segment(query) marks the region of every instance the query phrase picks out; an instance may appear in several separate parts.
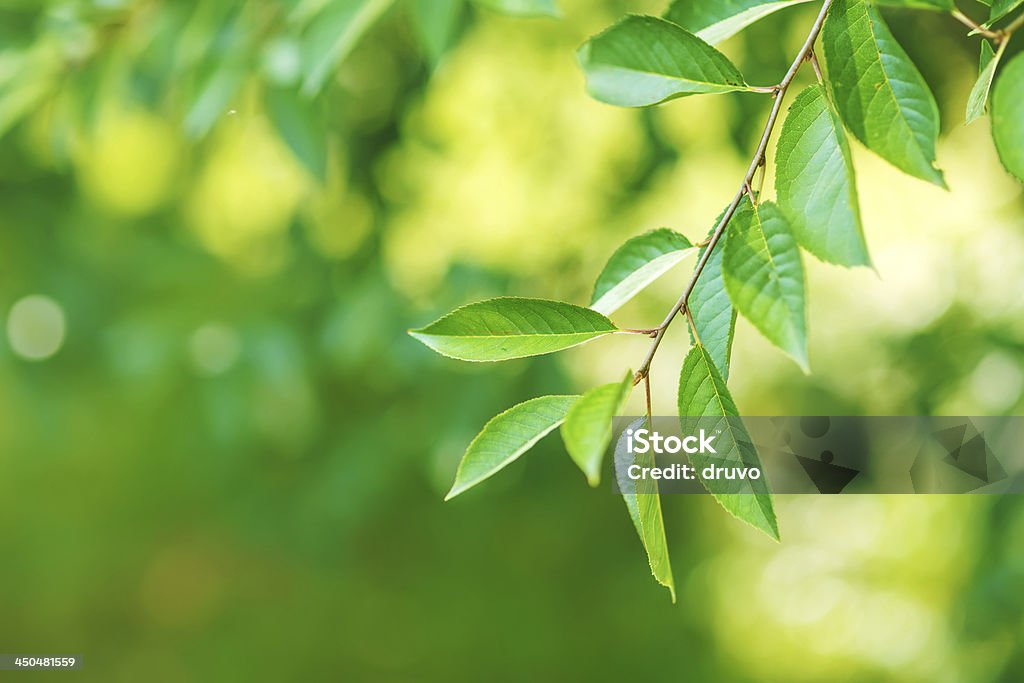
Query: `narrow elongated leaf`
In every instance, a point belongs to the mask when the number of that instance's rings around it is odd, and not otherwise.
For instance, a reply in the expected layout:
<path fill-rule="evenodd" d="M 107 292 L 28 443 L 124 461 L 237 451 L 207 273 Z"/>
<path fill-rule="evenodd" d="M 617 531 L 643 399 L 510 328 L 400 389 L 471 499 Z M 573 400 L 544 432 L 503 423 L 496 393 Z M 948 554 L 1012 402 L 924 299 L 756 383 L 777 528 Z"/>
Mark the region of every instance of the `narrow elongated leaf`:
<path fill-rule="evenodd" d="M 747 199 L 731 221 L 729 239 L 725 247 L 723 267 L 725 285 L 733 304 L 767 338 L 786 352 L 806 370 L 807 366 L 807 341 L 804 273 L 799 248 L 788 222 L 776 205 L 767 202 L 754 206 Z"/>
<path fill-rule="evenodd" d="M 327 170 L 327 129 L 322 115 L 316 104 L 303 98 L 294 90 L 282 88 L 267 87 L 264 96 L 267 113 L 281 137 L 295 156 L 311 174 L 321 182 L 325 182 Z"/>
<path fill-rule="evenodd" d="M 922 76 L 892 35 L 878 11 L 869 0 L 836 0 L 828 16 L 823 33 L 824 50 L 828 63 L 829 80 L 839 113 L 847 128 L 870 149 L 906 173 L 944 187 L 943 174 L 934 166 L 936 143 L 939 131 L 939 112 L 934 98 Z"/>
<path fill-rule="evenodd" d="M 603 458 L 612 438 L 612 420 L 621 409 L 629 395 L 633 385 L 633 374 L 629 371 L 623 381 L 604 385 L 587 392 L 571 408 L 561 429 L 563 440 L 569 454 L 586 476 L 591 486 L 597 486 L 600 482 L 600 471 Z"/>
<path fill-rule="evenodd" d="M 314 18 L 302 37 L 301 56 L 303 77 L 302 91 L 305 96 L 313 96 L 320 92 L 334 70 L 349 54 L 363 35 L 393 2 L 393 0 L 333 0 Z"/>
<path fill-rule="evenodd" d="M 799 243 L 810 252 L 824 261 L 846 266 L 869 265 L 870 261 L 864 239 L 850 150 L 845 132 L 822 87 L 814 84 L 801 92 L 791 106 L 780 136 L 776 157 L 776 186 L 779 204 L 787 218 Z"/>
<path fill-rule="evenodd" d="M 689 305 L 700 342 L 705 347 L 722 376 L 728 378 L 731 352 L 736 320 L 736 312 L 725 288 L 723 277 L 723 256 L 728 237 L 726 232 L 719 241 L 709 259 L 689 298 Z M 708 248 L 704 246 L 699 253 L 698 262 Z M 720 215 L 715 224 L 722 220 Z M 699 340 L 693 339 L 694 344 Z"/>
<path fill-rule="evenodd" d="M 742 75 L 726 57 L 702 40 L 675 24 L 660 18 L 645 16 L 629 16 L 586 43 L 579 51 L 579 60 L 586 75 L 588 92 L 596 99 L 614 105 L 631 107 L 653 105 L 684 95 L 704 93 L 721 93 L 747 89 Z"/>
<path fill-rule="evenodd" d="M 741 420 L 725 382 L 704 346 L 695 345 L 685 359 L 680 376 L 678 407 L 685 433 L 690 422 L 686 417 L 712 417 L 721 418 L 711 430 L 717 432 L 716 449 L 720 454 L 735 453 L 745 466 L 761 467 L 760 459 Z M 744 493 L 734 492 L 734 483 L 704 481 L 709 491 L 724 508 L 738 518 L 778 540 L 779 536 L 778 526 L 767 481 L 763 476 L 759 479 L 746 482 Z M 690 456 L 694 465 L 701 469 L 709 465 L 718 464 L 708 455 L 698 453 Z M 700 424 L 707 426 L 710 422 L 703 419 Z"/>
<path fill-rule="evenodd" d="M 884 6 L 934 10 L 934 11 L 953 12 L 956 8 L 953 0 L 876 0 L 876 4 Z"/>
<path fill-rule="evenodd" d="M 973 87 L 968 100 L 966 116 L 966 123 L 970 123 L 984 115 L 995 72 L 1005 49 L 1007 42 L 1003 42 L 998 52 L 994 52 L 988 40 L 982 40 L 981 45 L 980 66 L 978 79 Z"/>
<path fill-rule="evenodd" d="M 1017 178 L 1024 182 L 1024 54 L 1017 56 L 1007 64 L 996 83 L 991 108 L 993 135 L 998 152 L 1004 166 Z"/>
<path fill-rule="evenodd" d="M 473 0 L 479 5 L 508 15 L 524 17 L 558 17 L 559 13 L 555 0 Z"/>
<path fill-rule="evenodd" d="M 664 16 L 668 20 L 681 26 L 712 45 L 725 40 L 748 26 L 775 12 L 790 6 L 807 3 L 811 0 L 674 0 Z"/>
<path fill-rule="evenodd" d="M 424 52 L 432 64 L 436 65 L 453 42 L 464 8 L 465 0 L 412 0 L 411 9 L 413 27 Z"/>
<path fill-rule="evenodd" d="M 547 396 L 526 401 L 492 418 L 470 444 L 459 465 L 454 484 L 444 500 L 449 500 L 493 475 L 520 457 L 542 438 L 560 425 L 578 397 L 574 396 Z"/>
<path fill-rule="evenodd" d="M 514 297 L 503 297 L 467 305 L 457 309 L 424 328 L 410 331 L 411 335 L 442 355 L 468 361 L 498 361 L 550 353 L 572 347 L 616 331 L 616 327 L 603 315 L 593 310 L 562 302 Z"/>
<path fill-rule="evenodd" d="M 687 238 L 667 228 L 661 228 L 628 240 L 611 257 L 596 282 L 592 298 L 591 308 L 606 315 L 610 315 L 655 280 L 696 251 Z"/>
<path fill-rule="evenodd" d="M 643 545 L 651 571 L 658 583 L 669 589 L 673 603 L 676 599 L 674 579 L 672 572 L 657 481 L 650 479 L 633 480 L 628 475 L 629 467 L 635 464 L 644 467 L 655 467 L 653 453 L 639 454 L 631 452 L 626 446 L 626 434 L 625 429 L 616 445 L 615 464 L 617 481 L 629 514 Z M 647 421 L 642 419 L 634 422 L 630 427 L 638 427 Z"/>
<path fill-rule="evenodd" d="M 991 6 L 991 10 L 988 24 L 993 24 L 1024 4 L 1024 0 L 994 0 Z"/>

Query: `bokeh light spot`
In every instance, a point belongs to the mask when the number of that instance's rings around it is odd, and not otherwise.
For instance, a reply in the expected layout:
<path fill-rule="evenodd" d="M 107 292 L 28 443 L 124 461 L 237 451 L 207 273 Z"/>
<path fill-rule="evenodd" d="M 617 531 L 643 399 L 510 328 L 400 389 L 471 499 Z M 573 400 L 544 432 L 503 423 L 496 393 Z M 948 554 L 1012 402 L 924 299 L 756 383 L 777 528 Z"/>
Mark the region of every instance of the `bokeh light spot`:
<path fill-rule="evenodd" d="M 48 359 L 57 353 L 63 345 L 66 328 L 64 310 L 52 299 L 42 295 L 29 295 L 16 302 L 9 312 L 6 330 L 9 343 L 14 353 L 26 360 L 37 361 Z"/>

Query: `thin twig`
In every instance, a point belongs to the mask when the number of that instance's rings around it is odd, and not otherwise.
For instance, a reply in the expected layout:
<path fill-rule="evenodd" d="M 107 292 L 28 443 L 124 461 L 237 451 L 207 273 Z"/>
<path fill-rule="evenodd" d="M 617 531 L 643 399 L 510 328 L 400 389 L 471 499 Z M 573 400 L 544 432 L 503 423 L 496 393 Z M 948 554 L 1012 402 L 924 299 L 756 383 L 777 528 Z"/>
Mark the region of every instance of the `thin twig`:
<path fill-rule="evenodd" d="M 971 28 L 973 33 L 983 36 L 994 41 L 1001 42 L 1005 36 L 1004 32 L 990 30 L 979 24 L 957 8 L 951 12 L 952 16 L 967 27 Z"/>
<path fill-rule="evenodd" d="M 822 70 L 815 51 L 813 48 L 809 53 L 809 60 L 815 73 L 817 79 L 820 84 L 824 82 Z"/>
<path fill-rule="evenodd" d="M 643 379 L 644 383 L 646 402 L 646 408 L 649 427 L 652 422 L 652 402 L 650 380 L 649 375 L 645 375 Z"/>
<path fill-rule="evenodd" d="M 778 86 L 772 89 L 774 101 L 758 147 L 739 189 L 713 232 L 689 282 L 682 294 L 659 327 L 651 347 L 636 376 L 637 380 L 648 377 L 653 360 L 669 326 L 675 318 L 687 305 L 689 298 L 721 237 L 738 208 L 759 166 L 763 163 L 770 139 L 780 114 L 785 94 L 811 51 L 822 29 L 826 17 L 833 0 L 825 0 L 801 50 Z"/>

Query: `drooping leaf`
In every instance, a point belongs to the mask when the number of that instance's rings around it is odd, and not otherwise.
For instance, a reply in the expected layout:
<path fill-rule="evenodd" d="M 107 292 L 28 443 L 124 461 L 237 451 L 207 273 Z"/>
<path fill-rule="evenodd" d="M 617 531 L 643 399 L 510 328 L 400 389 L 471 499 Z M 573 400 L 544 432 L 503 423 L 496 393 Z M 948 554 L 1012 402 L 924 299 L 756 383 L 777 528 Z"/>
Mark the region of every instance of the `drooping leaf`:
<path fill-rule="evenodd" d="M 571 408 L 561 428 L 562 437 L 569 454 L 586 476 L 591 486 L 597 486 L 600 481 L 600 470 L 604 455 L 612 439 L 612 420 L 621 409 L 629 395 L 633 385 L 633 374 L 629 371 L 623 381 L 600 386 L 584 394 Z"/>
<path fill-rule="evenodd" d="M 981 53 L 979 63 L 979 76 L 973 87 L 968 100 L 966 115 L 966 123 L 970 123 L 984 115 L 987 105 L 988 99 L 995 73 L 1007 43 L 1004 40 L 998 52 L 993 51 L 990 42 L 984 39 L 981 43 Z"/>
<path fill-rule="evenodd" d="M 327 171 L 327 129 L 322 115 L 316 104 L 304 98 L 294 89 L 269 87 L 265 88 L 264 97 L 267 114 L 284 141 L 295 156 L 310 173 L 321 182 L 325 182 Z"/>
<path fill-rule="evenodd" d="M 626 445 L 626 434 L 625 429 L 616 445 L 615 460 L 616 478 L 630 517 L 641 540 L 653 575 L 658 583 L 669 589 L 673 603 L 676 600 L 674 578 L 672 573 L 657 481 L 650 479 L 633 480 L 627 474 L 630 466 L 655 467 L 653 453 L 639 454 L 630 451 Z M 633 422 L 632 427 L 637 427 L 646 422 L 646 418 Z"/>
<path fill-rule="evenodd" d="M 666 272 L 693 253 L 695 249 L 687 238 L 667 228 L 661 228 L 633 238 L 624 243 L 612 256 L 596 281 L 590 308 L 607 315 L 611 314 Z"/>
<path fill-rule="evenodd" d="M 991 25 L 1008 15 L 1008 14 L 1024 4 L 1024 0 L 993 0 L 989 19 L 988 23 Z"/>
<path fill-rule="evenodd" d="M 691 417 L 720 418 L 716 420 L 699 420 L 700 424 L 712 432 L 717 432 L 716 451 L 720 454 L 734 453 L 745 466 L 761 468 L 760 459 L 741 420 L 725 382 L 707 351 L 700 345 L 695 345 L 685 359 L 680 376 L 678 408 L 685 433 L 694 421 L 685 419 Z M 709 491 L 724 508 L 738 518 L 778 540 L 779 536 L 778 526 L 766 477 L 745 482 L 743 492 L 737 492 L 735 482 L 703 480 Z M 708 454 L 697 453 L 690 456 L 692 463 L 699 469 L 718 463 Z"/>
<path fill-rule="evenodd" d="M 302 82 L 302 93 L 309 98 L 320 92 L 337 66 L 348 56 L 359 40 L 393 2 L 393 0 L 334 0 L 325 6 L 312 21 L 304 33 L 301 44 Z"/>
<path fill-rule="evenodd" d="M 728 233 L 724 233 L 709 258 L 689 298 L 689 305 L 700 342 L 705 347 L 722 376 L 728 379 L 731 352 L 737 314 L 726 291 L 723 279 L 723 256 L 728 237 Z M 703 247 L 700 252 L 697 263 L 703 256 L 708 247 Z M 715 222 L 716 226 L 723 216 L 719 216 Z"/>
<path fill-rule="evenodd" d="M 906 173 L 944 187 L 945 183 L 942 173 L 934 166 L 936 144 L 939 131 L 939 110 L 927 84 L 903 49 L 894 38 L 878 11 L 869 0 L 836 0 L 828 16 L 823 33 L 824 50 L 828 63 L 829 81 L 840 116 L 848 129 L 870 149 Z"/>
<path fill-rule="evenodd" d="M 681 96 L 703 93 L 722 93 L 747 89 L 742 75 L 726 57 L 702 40 L 679 26 L 660 18 L 634 15 L 627 17 L 586 43 L 579 51 L 579 60 L 587 78 L 587 90 L 594 98 L 612 105 L 633 107 L 657 104 Z"/>
<path fill-rule="evenodd" d="M 477 4 L 499 12 L 513 16 L 526 17 L 558 17 L 559 13 L 555 0 L 473 0 Z"/>
<path fill-rule="evenodd" d="M 787 353 L 806 370 L 807 366 L 807 341 L 804 272 L 798 245 L 787 220 L 776 205 L 766 202 L 754 206 L 746 198 L 730 223 L 730 237 L 725 247 L 723 266 L 725 286 L 734 305 L 768 339 Z"/>
<path fill-rule="evenodd" d="M 716 44 L 725 40 L 750 25 L 777 11 L 793 5 L 806 3 L 811 0 L 674 0 L 665 14 L 665 18 L 693 33 L 710 44 Z"/>
<path fill-rule="evenodd" d="M 787 218 L 799 243 L 810 252 L 824 261 L 846 266 L 870 265 L 870 260 L 864 238 L 850 150 L 845 132 L 822 87 L 814 84 L 801 92 L 791 106 L 781 132 L 776 155 L 776 186 L 779 205 Z"/>
<path fill-rule="evenodd" d="M 919 9 L 925 9 L 937 11 L 950 12 L 954 11 L 956 7 L 953 0 L 876 0 L 876 4 L 886 6 Z"/>
<path fill-rule="evenodd" d="M 466 305 L 446 315 L 424 328 L 410 331 L 411 335 L 442 355 L 468 361 L 498 361 L 550 353 L 572 347 L 618 330 L 604 315 L 592 310 L 563 302 L 513 297 L 503 297 Z"/>
<path fill-rule="evenodd" d="M 465 0 L 412 0 L 410 9 L 413 22 L 413 27 L 424 52 L 431 64 L 436 65 L 451 45 L 459 26 L 459 22 L 464 8 Z"/>
<path fill-rule="evenodd" d="M 1002 162 L 1007 170 L 1024 183 L 1024 54 L 1017 56 L 1006 65 L 996 83 L 992 98 L 991 115 L 994 140 Z"/>
<path fill-rule="evenodd" d="M 573 405 L 578 400 L 578 396 L 546 396 L 533 399 L 517 405 L 491 419 L 469 445 L 459 465 L 454 483 L 444 500 L 449 500 L 493 475 L 520 457 L 542 438 L 560 425 Z"/>

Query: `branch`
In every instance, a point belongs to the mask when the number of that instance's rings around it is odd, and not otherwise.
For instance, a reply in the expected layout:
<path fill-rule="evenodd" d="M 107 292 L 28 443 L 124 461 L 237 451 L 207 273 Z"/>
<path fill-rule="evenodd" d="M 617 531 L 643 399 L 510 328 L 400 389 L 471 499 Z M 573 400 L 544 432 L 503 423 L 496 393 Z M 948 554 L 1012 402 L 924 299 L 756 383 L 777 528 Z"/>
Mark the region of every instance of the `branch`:
<path fill-rule="evenodd" d="M 979 24 L 968 16 L 958 9 L 951 11 L 951 15 L 961 23 L 972 29 L 972 33 L 984 36 L 984 37 L 997 42 L 1001 42 L 1005 36 L 1004 32 L 992 31 Z"/>
<path fill-rule="evenodd" d="M 779 117 L 784 97 L 801 67 L 812 53 L 814 45 L 822 29 L 825 19 L 833 0 L 825 0 L 801 50 L 780 83 L 771 90 L 774 101 L 759 144 L 738 191 L 713 232 L 688 284 L 680 297 L 656 331 L 652 345 L 634 379 L 635 384 L 641 382 L 649 375 L 651 364 L 668 328 L 679 313 L 687 308 L 689 299 L 709 259 L 752 182 L 759 166 L 765 162 L 765 156 L 772 133 Z"/>

